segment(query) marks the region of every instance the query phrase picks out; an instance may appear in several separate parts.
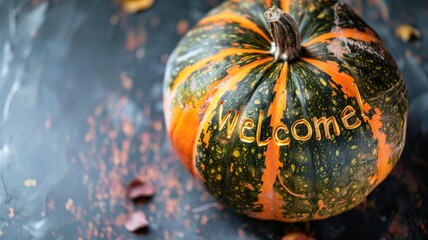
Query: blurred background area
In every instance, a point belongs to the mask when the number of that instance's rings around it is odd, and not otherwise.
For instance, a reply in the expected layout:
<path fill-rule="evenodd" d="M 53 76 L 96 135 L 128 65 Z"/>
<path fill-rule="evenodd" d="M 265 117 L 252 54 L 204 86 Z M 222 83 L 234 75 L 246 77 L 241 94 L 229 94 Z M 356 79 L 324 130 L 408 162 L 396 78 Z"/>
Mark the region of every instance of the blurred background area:
<path fill-rule="evenodd" d="M 156 0 L 151 8 L 134 14 L 127 13 L 122 7 L 120 1 L 86 0 L 0 0 L 0 238 L 6 239 L 280 239 L 296 233 L 318 239 L 428 239 L 428 36 L 428 0 L 345 0 L 377 31 L 396 60 L 403 73 L 410 97 L 407 145 L 400 161 L 391 176 L 372 193 L 365 202 L 352 211 L 327 220 L 308 223 L 291 224 L 258 221 L 240 216 L 219 204 L 197 183 L 186 173 L 172 150 L 164 130 L 162 102 L 162 84 L 165 67 L 169 54 L 183 35 L 208 11 L 222 1 L 215 0 Z M 145 205 L 132 204 L 125 196 L 126 183 L 137 177 L 143 178 L 157 189 L 156 195 Z M 150 223 L 149 229 L 141 236 L 129 232 L 123 227 L 128 215 L 136 210 L 144 210 Z M 423 34 L 420 40 L 406 42 L 396 36 L 396 29 L 403 24 L 411 25 Z"/>

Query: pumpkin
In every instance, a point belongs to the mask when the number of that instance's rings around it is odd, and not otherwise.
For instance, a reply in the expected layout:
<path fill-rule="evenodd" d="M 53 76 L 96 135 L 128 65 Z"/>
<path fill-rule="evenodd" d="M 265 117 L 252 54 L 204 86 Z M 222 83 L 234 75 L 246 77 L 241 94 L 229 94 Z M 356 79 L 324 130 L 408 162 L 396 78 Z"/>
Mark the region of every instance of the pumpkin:
<path fill-rule="evenodd" d="M 254 218 L 287 222 L 323 219 L 347 211 L 363 201 L 368 194 L 387 177 L 398 160 L 404 146 L 407 112 L 407 94 L 403 79 L 396 64 L 377 34 L 348 6 L 340 1 L 286 1 L 265 1 L 231 0 L 222 4 L 207 14 L 180 42 L 169 58 L 164 79 L 164 105 L 167 130 L 172 144 L 183 164 L 215 197 L 238 212 Z"/>

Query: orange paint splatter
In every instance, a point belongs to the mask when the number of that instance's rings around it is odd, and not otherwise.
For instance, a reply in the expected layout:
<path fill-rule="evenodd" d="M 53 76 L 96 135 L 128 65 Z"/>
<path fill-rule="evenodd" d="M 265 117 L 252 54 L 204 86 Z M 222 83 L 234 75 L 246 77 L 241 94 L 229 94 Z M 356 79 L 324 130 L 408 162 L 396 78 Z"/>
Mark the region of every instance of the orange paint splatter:
<path fill-rule="evenodd" d="M 132 51 L 130 50 L 134 50 L 137 46 L 137 44 L 136 33 L 134 31 L 130 30 L 129 30 L 127 34 L 126 47 L 126 49 Z"/>
<path fill-rule="evenodd" d="M 120 75 L 121 82 L 124 89 L 129 90 L 131 90 L 133 86 L 133 81 L 128 75 L 126 72 L 122 72 Z"/>
<path fill-rule="evenodd" d="M 124 134 L 128 137 L 132 137 L 134 134 L 134 129 L 131 121 L 127 120 L 124 120 L 122 124 L 122 130 Z"/>
<path fill-rule="evenodd" d="M 238 235 L 240 239 L 245 239 L 245 233 L 243 229 L 242 228 L 238 228 Z"/>
<path fill-rule="evenodd" d="M 187 20 L 185 19 L 183 19 L 179 21 L 177 25 L 177 31 L 179 35 L 183 36 L 189 29 L 189 24 Z"/>

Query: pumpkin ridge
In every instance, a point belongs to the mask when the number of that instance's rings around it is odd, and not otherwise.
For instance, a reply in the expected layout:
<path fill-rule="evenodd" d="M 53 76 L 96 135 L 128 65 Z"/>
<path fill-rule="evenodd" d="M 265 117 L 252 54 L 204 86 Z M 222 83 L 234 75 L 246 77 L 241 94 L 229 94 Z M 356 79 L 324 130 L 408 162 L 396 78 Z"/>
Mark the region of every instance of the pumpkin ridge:
<path fill-rule="evenodd" d="M 386 134 L 381 130 L 383 126 L 381 119 L 382 113 L 379 108 L 374 108 L 375 114 L 370 118 L 364 115 L 364 120 L 370 124 L 373 134 L 373 138 L 378 140 L 378 151 L 377 164 L 378 166 L 377 170 L 376 175 L 370 178 L 369 181 L 371 185 L 376 186 L 383 181 L 392 169 L 389 162 L 389 158 L 392 152 L 391 147 L 386 141 Z M 359 103 L 364 106 L 364 112 L 367 113 L 373 108 L 367 103 Z M 358 95 L 358 88 L 355 89 Z"/>
<path fill-rule="evenodd" d="M 316 194 L 312 195 L 311 193 L 306 201 L 311 203 L 312 207 L 308 208 L 304 211 L 308 216 L 301 216 L 297 215 L 296 218 L 323 219 L 333 215 L 340 208 L 336 205 L 342 205 L 342 203 L 336 202 L 334 197 L 330 193 L 326 192 L 322 193 L 325 189 L 324 184 L 329 184 L 336 185 L 336 182 L 325 183 L 320 186 L 316 176 L 323 176 L 324 179 L 338 179 L 334 175 L 335 167 L 329 165 L 329 161 L 333 161 L 334 157 L 325 159 L 321 156 L 327 156 L 331 155 L 330 148 L 326 148 L 325 142 L 320 142 L 314 139 L 312 139 L 306 142 L 306 156 L 306 167 L 313 170 L 308 171 L 310 175 L 306 178 L 313 181 L 309 186 L 313 189 L 307 192 Z M 294 84 L 299 94 L 298 99 L 302 98 L 301 96 L 305 91 L 305 89 L 318 89 L 316 85 L 320 85 L 319 91 L 323 91 L 328 88 L 334 92 L 340 90 L 333 80 L 327 80 L 331 79 L 331 75 L 326 73 L 323 68 L 319 68 L 303 61 L 298 61 L 292 64 L 292 69 L 296 69 L 292 75 L 295 83 Z M 314 104 L 308 99 L 304 99 L 305 100 L 299 108 L 304 118 L 314 114 L 308 114 L 313 110 L 310 106 Z M 321 106 L 328 106 L 330 101 L 343 94 L 341 91 L 331 98 L 326 98 L 326 102 L 316 102 Z M 346 162 L 352 159 L 347 156 L 347 151 L 341 151 L 342 158 Z M 305 75 L 306 72 L 312 72 L 311 77 Z M 325 83 L 317 82 L 319 78 Z M 327 171 L 319 170 L 321 168 L 328 169 Z M 347 99 L 345 95 L 339 98 Z M 338 169 L 343 169 L 342 166 L 337 166 Z M 343 138 L 343 134 L 336 137 Z M 351 202 L 344 205 L 351 206 Z M 367 177 L 363 177 L 364 181 L 366 182 Z M 357 192 L 355 196 L 361 196 Z M 291 212 L 285 212 L 288 216 Z M 315 84 L 307 85 L 309 83 L 317 83 Z M 324 111 L 333 111 L 327 109 Z M 345 163 L 345 166 L 351 163 Z M 324 94 L 328 94 L 327 90 Z M 309 82 L 310 79 L 314 81 Z M 351 194 L 347 196 L 352 196 L 352 192 Z M 344 152 L 346 155 L 342 155 Z M 370 133 L 368 136 L 371 137 Z"/>
<path fill-rule="evenodd" d="M 273 138 L 269 143 L 264 153 L 265 159 L 265 170 L 261 180 L 262 182 L 262 186 L 258 195 L 258 203 L 262 205 L 263 209 L 260 213 L 257 214 L 259 218 L 268 219 L 275 215 L 275 213 L 280 212 L 280 208 L 275 203 L 280 201 L 280 196 L 274 189 L 274 185 L 277 180 L 279 174 L 279 170 L 283 165 L 279 160 L 280 150 Z M 270 125 L 273 132 L 277 124 L 279 124 L 283 114 L 286 109 L 286 102 L 282 99 L 286 99 L 287 91 L 286 87 L 289 67 L 287 62 L 282 63 L 282 69 L 274 87 L 275 97 L 268 110 L 267 116 L 271 116 L 271 120 Z M 270 209 L 267 209 L 267 206 L 272 206 Z"/>
<path fill-rule="evenodd" d="M 169 129 L 168 134 L 173 141 L 172 142 L 178 154 L 182 160 L 186 168 L 191 172 L 191 162 L 192 157 L 189 157 L 193 151 L 193 146 L 196 144 L 193 141 L 194 137 L 193 137 L 196 132 L 193 128 L 189 129 L 184 132 L 181 130 L 186 129 L 186 127 L 189 123 L 193 126 L 199 126 L 201 112 L 202 108 L 198 108 L 192 105 L 190 106 L 185 105 L 183 106 L 175 106 L 175 103 L 171 102 L 176 96 L 179 93 L 178 86 L 172 91 L 171 88 L 169 95 L 165 97 L 164 104 L 165 109 L 169 109 L 171 110 L 166 112 L 165 116 L 169 124 Z M 186 78 L 187 77 L 193 75 L 192 71 L 188 71 Z M 245 51 L 241 49 L 232 49 L 244 52 Z M 180 84 L 182 84 L 186 82 L 184 78 Z M 198 104 L 205 104 L 205 102 L 198 102 Z M 205 65 L 199 67 L 199 69 L 205 67 Z M 183 121 L 183 119 L 187 119 L 189 121 Z M 254 51 L 258 52 L 261 50 L 256 50 Z M 258 58 L 254 55 L 254 59 Z M 198 62 L 193 65 L 193 68 L 195 64 L 198 64 Z M 194 70 L 198 72 L 198 69 Z M 180 139 L 186 139 L 184 140 L 178 140 Z M 203 59 L 199 61 L 203 61 Z"/>
<path fill-rule="evenodd" d="M 340 65 L 335 62 L 329 61 L 321 61 L 314 59 L 305 57 L 301 59 L 302 61 L 308 63 L 318 69 L 318 71 L 327 73 L 335 83 L 342 87 L 342 91 L 344 92 L 346 96 L 351 97 L 355 97 L 357 93 L 353 92 L 354 88 L 352 85 L 354 82 L 354 78 L 344 72 L 341 72 L 339 66 Z"/>
<path fill-rule="evenodd" d="M 397 81 L 397 83 L 393 86 L 390 88 L 382 92 L 377 96 L 375 97 L 369 98 L 366 100 L 375 100 L 383 98 L 386 95 L 391 93 L 392 95 L 390 96 L 395 96 L 393 95 L 398 94 L 401 92 L 397 90 L 399 90 L 405 87 L 404 81 L 401 76 L 401 79 Z"/>
<path fill-rule="evenodd" d="M 239 27 L 250 30 L 258 34 L 264 38 L 267 42 L 270 42 L 271 40 L 265 32 L 254 22 L 250 20 L 249 19 L 238 15 L 229 10 L 225 10 L 215 15 L 207 17 L 203 19 L 197 24 L 198 26 L 207 24 L 211 24 L 215 25 L 215 24 L 223 22 L 228 23 L 237 23 L 241 26 Z"/>
<path fill-rule="evenodd" d="M 379 108 L 373 108 L 368 102 L 361 102 L 358 104 L 364 107 L 361 110 L 365 122 L 367 122 L 370 126 L 373 134 L 373 138 L 377 140 L 378 142 L 377 165 L 378 163 L 377 173 L 368 179 L 373 188 L 385 179 L 388 174 L 392 169 L 393 166 L 389 164 L 388 160 L 391 152 L 392 152 L 391 147 L 386 141 L 386 134 L 381 131 L 382 126 L 381 117 L 382 113 Z M 340 71 L 338 64 L 330 61 L 324 62 L 314 59 L 304 58 L 302 60 L 318 68 L 323 65 L 328 65 L 329 67 L 322 68 L 326 73 L 330 75 L 332 80 L 341 86 L 342 86 L 342 90 L 347 96 L 356 98 L 359 93 L 354 82 L 354 78 L 345 73 L 341 72 Z M 372 110 L 376 111 L 370 118 L 366 114 Z"/>
<path fill-rule="evenodd" d="M 209 121 L 215 113 L 215 109 L 222 95 L 228 90 L 236 88 L 236 86 L 231 88 L 224 86 L 211 97 L 211 103 L 205 112 L 204 116 L 202 118 L 200 126 L 199 126 L 195 136 L 195 144 L 193 152 L 192 164 L 191 164 L 193 172 L 196 173 L 201 174 L 197 168 L 196 163 L 198 140 L 202 132 L 206 133 L 210 124 L 209 125 Z M 235 85 L 243 79 L 249 72 L 255 68 L 272 60 L 270 56 L 269 58 L 265 58 L 257 60 L 246 65 L 240 67 L 238 66 L 228 69 L 228 75 L 224 78 L 229 78 L 229 81 L 224 82 L 227 85 Z"/>
<path fill-rule="evenodd" d="M 333 32 L 338 32 L 342 29 L 354 29 L 380 39 L 379 37 L 352 9 L 341 1 L 297 1 L 300 3 L 292 5 L 292 12 L 298 12 L 293 15 L 299 24 L 300 28 L 299 29 L 302 34 L 302 40 L 306 40 L 309 38 L 315 38 L 321 35 Z M 348 38 L 352 38 L 351 34 Z"/>
<path fill-rule="evenodd" d="M 301 88 L 302 82 L 301 75 L 296 70 L 296 73 L 292 75 L 292 77 L 294 81 L 293 82 L 296 88 L 299 89 L 299 99 L 302 111 L 302 116 L 303 114 L 304 118 L 309 118 L 308 110 L 307 109 L 306 105 L 307 105 L 305 100 L 302 95 L 304 92 Z M 308 160 L 311 164 L 312 169 L 311 173 L 315 174 L 316 170 L 315 162 L 315 158 L 312 151 L 309 151 L 309 153 L 310 159 Z M 297 69 L 301 68 L 303 69 L 304 62 L 303 61 L 299 61 L 292 65 L 294 66 L 299 65 Z M 313 181 L 311 185 L 314 189 L 315 185 L 315 177 L 311 177 L 312 181 Z M 314 148 L 314 144 L 311 140 L 307 143 L 310 144 L 312 149 Z M 315 190 L 313 190 L 313 192 L 318 192 Z M 321 147 L 322 151 L 324 151 L 323 147 L 322 149 Z M 305 70 L 300 70 L 303 71 Z"/>
<path fill-rule="evenodd" d="M 251 53 L 268 54 L 268 51 L 262 50 L 249 49 L 233 48 L 227 48 L 219 51 L 218 53 L 202 59 L 191 65 L 186 67 L 180 71 L 179 75 L 175 78 L 170 88 L 170 93 L 169 95 L 171 99 L 175 93 L 175 92 L 179 85 L 180 85 L 192 74 L 207 64 L 212 61 L 220 61 L 226 57 L 231 56 L 235 54 L 247 54 Z"/>
<path fill-rule="evenodd" d="M 291 78 L 292 82 L 295 86 L 299 93 L 300 93 L 298 97 L 300 103 L 302 114 L 305 119 L 309 119 L 309 117 L 306 101 L 303 96 L 304 90 L 303 92 L 302 85 L 302 80 L 300 75 L 299 72 L 292 73 L 292 69 L 297 65 L 301 66 L 304 63 L 301 61 L 297 61 L 290 66 Z M 311 163 L 312 171 L 310 171 L 314 176 L 316 172 L 315 159 L 315 158 L 312 151 L 309 151 L 309 157 L 310 157 L 307 161 Z M 311 186 L 313 188 L 315 188 L 316 184 L 315 183 L 315 177 L 311 177 L 312 181 Z M 314 145 L 313 141 L 308 141 L 308 144 L 310 144 L 311 148 L 314 149 Z M 309 201 L 316 201 L 316 199 L 311 197 L 309 197 Z M 314 219 L 318 219 L 318 218 L 315 214 Z M 301 196 L 300 196 L 302 198 L 306 198 Z M 318 191 L 314 191 L 312 192 L 316 192 Z"/>
<path fill-rule="evenodd" d="M 250 91 L 247 95 L 248 97 L 242 102 L 246 103 L 248 102 L 257 90 L 258 88 L 265 79 L 264 80 L 261 76 L 257 79 L 257 83 Z M 272 64 L 267 65 L 260 70 L 260 72 L 263 71 L 267 73 L 273 74 L 276 67 L 275 66 L 275 62 L 270 63 Z M 228 144 L 223 154 L 222 158 L 225 159 L 230 159 L 232 158 L 227 158 L 223 156 L 229 154 L 233 151 L 230 151 L 235 147 L 231 144 Z M 230 182 L 228 180 L 226 186 L 225 191 L 223 194 L 227 196 L 229 192 L 230 188 L 229 187 Z M 226 171 L 226 179 L 229 179 L 229 175 L 231 174 L 231 171 Z M 233 162 L 232 161 L 228 161 L 228 163 L 226 163 L 229 167 L 233 166 Z M 241 122 L 243 115 L 240 115 L 238 122 Z M 235 131 L 231 138 L 231 139 L 235 138 L 236 131 Z M 241 111 L 245 111 L 245 108 L 246 104 L 244 104 L 243 109 L 242 107 Z"/>

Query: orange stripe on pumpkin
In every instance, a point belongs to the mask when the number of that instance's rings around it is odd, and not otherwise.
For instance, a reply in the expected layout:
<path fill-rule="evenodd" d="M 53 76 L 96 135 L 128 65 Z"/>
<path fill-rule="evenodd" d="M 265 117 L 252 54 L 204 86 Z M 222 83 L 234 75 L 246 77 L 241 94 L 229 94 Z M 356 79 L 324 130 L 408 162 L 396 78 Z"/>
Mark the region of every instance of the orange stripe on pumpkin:
<path fill-rule="evenodd" d="M 279 193 L 275 191 L 274 186 L 275 182 L 279 179 L 280 170 L 283 166 L 283 164 L 280 160 L 280 147 L 275 143 L 274 139 L 271 139 L 264 154 L 265 156 L 265 169 L 261 180 L 262 182 L 262 186 L 258 198 L 258 203 L 262 205 L 263 209 L 260 213 L 253 213 L 254 216 L 261 219 L 266 219 L 281 218 L 282 214 L 281 209 L 281 197 Z M 283 64 L 282 69 L 274 87 L 275 97 L 269 108 L 267 116 L 271 116 L 270 124 L 273 132 L 276 125 L 281 123 L 281 119 L 286 109 L 287 90 L 286 88 L 288 72 L 289 67 L 287 62 Z M 280 181 L 284 189 L 292 195 L 297 195 L 292 192 Z"/>
<path fill-rule="evenodd" d="M 368 117 L 364 116 L 365 121 L 369 123 L 371 127 L 373 133 L 376 137 L 378 141 L 378 160 L 377 175 L 374 176 L 369 180 L 372 185 L 376 184 L 377 185 L 384 180 L 392 169 L 392 165 L 389 164 L 389 159 L 391 155 L 392 151 L 391 147 L 386 141 L 386 136 L 381 130 L 383 125 L 381 121 L 381 117 L 382 113 L 378 108 L 374 109 L 375 113 L 372 117 L 372 119 L 368 119 Z M 364 113 L 368 113 L 373 108 L 369 104 L 365 103 L 360 103 L 363 107 Z M 359 91 L 354 82 L 354 87 L 356 94 L 360 95 Z"/>
<path fill-rule="evenodd" d="M 171 143 L 176 152 L 185 168 L 191 173 L 193 174 L 193 167 L 191 166 L 192 162 L 193 151 L 195 144 L 194 136 L 197 134 L 197 127 L 200 123 L 200 117 L 199 119 L 200 110 L 195 108 L 190 108 L 184 109 L 179 106 L 177 106 L 171 109 L 169 132 L 168 133 L 171 140 Z"/>
<path fill-rule="evenodd" d="M 238 23 L 243 28 L 248 29 L 258 34 L 268 41 L 268 42 L 272 42 L 269 36 L 254 22 L 247 18 L 236 14 L 228 10 L 219 13 L 215 15 L 206 17 L 199 22 L 198 25 L 201 25 L 211 23 L 220 23 L 224 22 L 229 23 Z"/>
<path fill-rule="evenodd" d="M 371 42 L 379 43 L 382 41 L 374 35 L 369 33 L 359 31 L 355 29 L 350 29 L 344 28 L 339 31 L 334 33 L 332 32 L 326 33 L 312 39 L 306 41 L 301 44 L 304 46 L 308 46 L 318 42 L 326 42 L 331 39 L 334 38 L 350 38 L 355 39 L 360 41 Z"/>
<path fill-rule="evenodd" d="M 239 66 L 235 66 L 231 68 L 226 72 L 229 74 L 219 81 L 222 84 L 216 84 L 215 90 L 207 91 L 208 95 L 204 98 L 210 101 L 209 105 L 205 112 L 205 115 L 200 122 L 205 124 L 200 124 L 194 125 L 197 130 L 193 138 L 193 142 L 197 143 L 201 133 L 210 134 L 208 128 L 213 124 L 218 124 L 216 123 L 212 123 L 211 120 L 216 112 L 220 100 L 224 93 L 228 91 L 233 91 L 237 89 L 237 84 L 241 81 L 247 76 L 250 71 L 259 66 L 273 60 L 271 57 L 258 60 L 241 67 Z M 196 167 L 196 158 L 197 154 L 196 150 L 197 146 L 193 145 L 193 154 L 188 156 L 193 156 L 192 161 L 192 173 L 204 180 Z"/>
<path fill-rule="evenodd" d="M 377 173 L 369 179 L 370 184 L 377 185 L 386 178 L 392 169 L 393 166 L 389 163 L 390 156 L 392 152 L 391 146 L 387 142 L 386 134 L 381 130 L 383 125 L 381 119 L 382 113 L 380 109 L 371 107 L 368 102 L 360 102 L 359 104 L 363 106 L 361 110 L 365 122 L 369 124 L 372 130 L 373 136 L 378 142 Z M 303 58 L 302 60 L 315 66 L 327 73 L 337 85 L 342 86 L 342 90 L 347 96 L 357 98 L 358 101 L 364 101 L 359 98 L 360 94 L 356 86 L 352 77 L 343 72 L 341 72 L 337 63 L 329 61 L 325 62 L 307 58 Z M 370 119 L 367 115 L 373 108 L 375 113 Z"/>

